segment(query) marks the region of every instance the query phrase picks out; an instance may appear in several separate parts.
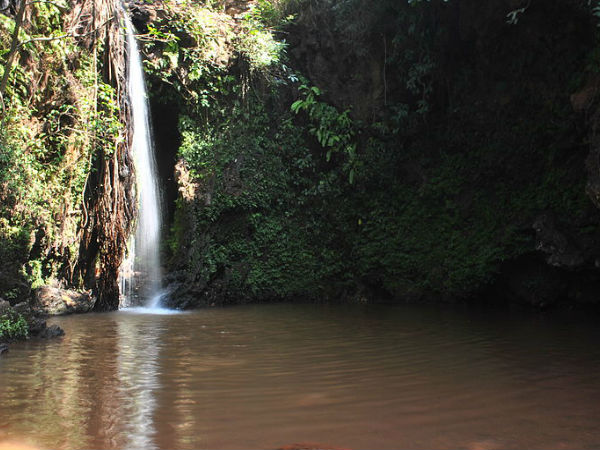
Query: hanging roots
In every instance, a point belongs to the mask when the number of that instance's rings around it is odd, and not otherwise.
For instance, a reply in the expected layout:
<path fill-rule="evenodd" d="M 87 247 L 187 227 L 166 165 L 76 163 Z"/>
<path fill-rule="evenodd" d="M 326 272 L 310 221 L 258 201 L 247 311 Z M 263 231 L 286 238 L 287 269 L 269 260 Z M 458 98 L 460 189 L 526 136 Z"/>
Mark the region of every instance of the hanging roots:
<path fill-rule="evenodd" d="M 82 281 L 85 287 L 92 289 L 97 297 L 95 309 L 100 311 L 117 309 L 119 304 L 118 274 L 137 210 L 134 191 L 134 171 L 132 159 L 129 153 L 129 144 L 132 131 L 127 127 L 123 127 L 120 136 L 114 136 L 116 146 L 114 151 L 109 152 L 106 148 L 99 146 L 93 159 L 94 170 L 89 175 L 84 195 L 84 216 L 82 220 L 81 239 L 77 266 L 74 272 L 74 277 Z M 122 10 L 120 3 L 115 0 L 79 0 L 75 8 L 73 28 L 82 36 L 80 44 L 92 49 L 95 56 L 101 42 L 103 50 L 103 81 L 114 87 L 118 97 L 120 122 L 128 125 L 130 111 L 125 87 L 126 73 L 126 42 L 120 25 Z"/>

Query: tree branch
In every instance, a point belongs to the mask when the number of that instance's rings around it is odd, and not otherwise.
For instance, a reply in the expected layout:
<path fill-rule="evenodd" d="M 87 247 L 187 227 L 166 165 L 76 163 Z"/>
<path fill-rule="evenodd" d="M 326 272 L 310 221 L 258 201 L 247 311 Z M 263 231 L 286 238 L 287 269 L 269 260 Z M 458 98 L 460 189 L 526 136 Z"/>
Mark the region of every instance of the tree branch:
<path fill-rule="evenodd" d="M 6 88 L 14 57 L 18 48 L 18 38 L 25 10 L 26 3 L 25 0 L 21 0 L 15 19 L 15 24 L 11 41 L 11 45 L 5 65 L 4 72 L 0 85 L 0 98 L 2 98 L 2 107 L 4 113 L 4 104 L 3 97 Z"/>

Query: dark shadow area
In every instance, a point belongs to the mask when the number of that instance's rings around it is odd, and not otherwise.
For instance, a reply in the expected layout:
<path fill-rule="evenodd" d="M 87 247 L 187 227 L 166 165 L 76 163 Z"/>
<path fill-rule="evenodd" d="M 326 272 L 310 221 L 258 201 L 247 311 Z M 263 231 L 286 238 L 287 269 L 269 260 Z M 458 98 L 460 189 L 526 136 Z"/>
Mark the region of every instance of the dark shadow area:
<path fill-rule="evenodd" d="M 150 104 L 152 125 L 154 137 L 155 152 L 159 181 L 159 185 L 162 193 L 164 205 L 164 219 L 166 227 L 163 232 L 167 232 L 168 228 L 172 222 L 175 209 L 175 201 L 177 197 L 177 187 L 174 175 L 174 168 L 176 160 L 177 151 L 181 142 L 181 137 L 178 130 L 178 121 L 179 113 L 176 106 L 157 102 L 150 98 Z"/>

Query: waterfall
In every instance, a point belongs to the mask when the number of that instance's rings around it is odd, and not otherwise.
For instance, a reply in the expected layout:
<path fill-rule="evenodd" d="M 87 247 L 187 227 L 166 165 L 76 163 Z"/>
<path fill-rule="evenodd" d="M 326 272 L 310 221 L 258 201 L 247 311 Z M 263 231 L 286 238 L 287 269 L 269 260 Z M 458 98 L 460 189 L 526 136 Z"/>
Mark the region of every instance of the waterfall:
<path fill-rule="evenodd" d="M 150 124 L 148 114 L 149 113 L 142 62 L 130 19 L 125 12 L 125 25 L 128 54 L 128 78 L 127 83 L 133 128 L 132 151 L 134 161 L 136 182 L 135 187 L 138 199 L 138 217 L 135 233 L 130 240 L 128 247 L 128 255 L 120 269 L 121 306 L 127 306 L 143 304 L 151 308 L 159 307 L 161 296 L 161 269 L 159 252 L 161 221 L 161 204 Z"/>

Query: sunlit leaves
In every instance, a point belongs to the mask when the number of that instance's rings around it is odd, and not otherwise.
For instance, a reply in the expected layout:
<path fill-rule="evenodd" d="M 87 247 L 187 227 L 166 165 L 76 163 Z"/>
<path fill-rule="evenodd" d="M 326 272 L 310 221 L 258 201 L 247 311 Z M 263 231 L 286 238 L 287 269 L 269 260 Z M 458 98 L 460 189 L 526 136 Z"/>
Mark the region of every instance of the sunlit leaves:
<path fill-rule="evenodd" d="M 250 64 L 251 70 L 265 70 L 271 66 L 279 62 L 286 45 L 285 42 L 277 40 L 271 30 L 267 29 L 259 22 L 255 20 L 246 20 L 244 23 L 244 31 L 237 36 L 239 40 L 238 49 L 247 59 Z"/>

